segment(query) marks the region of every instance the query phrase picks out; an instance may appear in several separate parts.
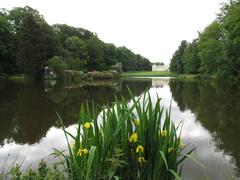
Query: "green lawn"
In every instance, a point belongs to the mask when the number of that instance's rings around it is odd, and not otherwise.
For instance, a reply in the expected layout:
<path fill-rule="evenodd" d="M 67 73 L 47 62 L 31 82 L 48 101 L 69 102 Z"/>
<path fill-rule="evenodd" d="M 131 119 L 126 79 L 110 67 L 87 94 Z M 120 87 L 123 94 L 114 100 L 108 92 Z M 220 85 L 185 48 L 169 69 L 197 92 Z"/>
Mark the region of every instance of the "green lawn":
<path fill-rule="evenodd" d="M 137 72 L 124 72 L 120 75 L 123 77 L 174 77 L 177 76 L 172 73 L 168 71 L 161 72 L 149 71 L 139 71 Z"/>

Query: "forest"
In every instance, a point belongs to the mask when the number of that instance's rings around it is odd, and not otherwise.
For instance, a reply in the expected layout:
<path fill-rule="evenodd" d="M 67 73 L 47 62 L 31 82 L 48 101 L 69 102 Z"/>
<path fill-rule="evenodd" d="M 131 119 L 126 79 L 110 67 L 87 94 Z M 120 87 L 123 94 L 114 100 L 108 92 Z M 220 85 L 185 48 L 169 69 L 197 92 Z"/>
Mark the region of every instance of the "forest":
<path fill-rule="evenodd" d="M 75 70 L 84 72 L 97 70 L 98 71 L 108 70 L 109 68 L 117 63 L 122 63 L 122 71 L 138 71 L 151 70 L 151 62 L 146 58 L 138 54 L 136 54 L 126 47 L 117 47 L 113 44 L 104 42 L 98 38 L 97 34 L 85 29 L 73 27 L 65 24 L 59 24 L 49 25 L 38 11 L 28 6 L 24 7 L 17 7 L 10 10 L 4 9 L 0 9 L 0 74 L 5 74 L 9 75 L 18 74 L 24 74 L 37 79 L 42 79 L 44 72 L 44 68 L 50 64 L 60 70 Z"/>
<path fill-rule="evenodd" d="M 222 5 L 220 12 L 215 20 L 211 24 L 206 27 L 204 31 L 198 33 L 198 37 L 191 42 L 187 42 L 186 40 L 183 40 L 171 59 L 170 70 L 178 74 L 196 74 L 207 75 L 215 77 L 221 79 L 227 79 L 237 81 L 239 81 L 240 77 L 240 0 L 231 0 L 230 2 Z"/>

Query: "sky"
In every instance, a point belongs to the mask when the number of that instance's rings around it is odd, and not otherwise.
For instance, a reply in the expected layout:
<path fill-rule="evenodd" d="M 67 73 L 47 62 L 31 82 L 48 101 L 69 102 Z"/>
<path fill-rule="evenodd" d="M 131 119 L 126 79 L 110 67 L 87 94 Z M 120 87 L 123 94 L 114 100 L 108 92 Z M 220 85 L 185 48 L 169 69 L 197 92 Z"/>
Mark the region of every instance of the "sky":
<path fill-rule="evenodd" d="M 99 38 L 105 42 L 109 43 L 113 43 L 117 46 L 125 46 L 134 52 L 142 55 L 149 59 L 152 62 L 164 62 L 165 64 L 169 64 L 171 57 L 180 44 L 181 40 L 191 41 L 198 36 L 198 31 L 203 31 L 205 27 L 211 23 L 216 17 L 216 13 L 218 13 L 222 2 L 226 2 L 228 0 L 0 0 L 0 8 L 5 8 L 10 9 L 14 7 L 20 7 L 29 6 L 38 10 L 49 24 L 64 23 L 72 26 L 85 28 L 93 32 L 97 33 Z"/>

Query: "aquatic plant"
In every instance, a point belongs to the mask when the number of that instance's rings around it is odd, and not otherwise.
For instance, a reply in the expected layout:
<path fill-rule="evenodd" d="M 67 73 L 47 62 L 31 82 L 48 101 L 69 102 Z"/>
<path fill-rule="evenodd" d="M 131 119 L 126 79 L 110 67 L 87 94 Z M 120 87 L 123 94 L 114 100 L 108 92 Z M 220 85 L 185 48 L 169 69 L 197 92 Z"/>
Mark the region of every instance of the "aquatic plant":
<path fill-rule="evenodd" d="M 189 157 L 194 148 L 185 149 L 189 146 L 182 144 L 181 135 L 182 122 L 177 127 L 171 120 L 170 115 L 170 111 L 163 108 L 160 104 L 161 100 L 158 96 L 156 102 L 153 102 L 149 93 L 147 92 L 137 99 L 130 93 L 132 97 L 130 103 L 126 101 L 123 97 L 120 100 L 116 97 L 116 102 L 109 106 L 105 106 L 102 110 L 100 114 L 97 114 L 99 107 L 92 103 L 87 103 L 81 106 L 77 128 L 76 136 L 65 130 L 63 122 L 59 116 L 60 120 L 68 145 L 68 154 L 55 149 L 55 155 L 65 158 L 66 163 L 66 167 L 68 174 L 71 179 L 122 179 L 162 179 L 166 180 L 171 179 L 180 179 L 181 175 L 181 167 L 184 160 Z"/>

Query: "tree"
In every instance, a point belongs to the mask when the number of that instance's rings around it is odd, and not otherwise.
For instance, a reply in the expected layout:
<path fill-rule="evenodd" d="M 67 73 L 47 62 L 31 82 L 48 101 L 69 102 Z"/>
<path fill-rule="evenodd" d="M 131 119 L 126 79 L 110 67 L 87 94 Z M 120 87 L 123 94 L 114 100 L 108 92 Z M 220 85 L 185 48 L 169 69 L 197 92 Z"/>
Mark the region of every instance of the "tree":
<path fill-rule="evenodd" d="M 40 26 L 36 21 L 33 15 L 27 15 L 24 20 L 17 35 L 18 46 L 17 51 L 17 62 L 19 66 L 20 69 L 27 75 L 36 79 L 41 79 L 43 76 L 44 71 L 44 67 L 46 60 L 46 50 L 47 48 L 44 34 Z"/>
<path fill-rule="evenodd" d="M 140 71 L 150 71 L 152 69 L 152 65 L 150 61 L 146 58 L 138 54 L 136 55 L 137 61 L 137 69 L 135 70 Z"/>
<path fill-rule="evenodd" d="M 87 65 L 89 71 L 90 70 L 104 70 L 106 69 L 106 65 L 104 57 L 104 46 L 103 42 L 96 37 L 94 37 L 86 41 L 87 49 L 88 49 L 89 61 Z"/>
<path fill-rule="evenodd" d="M 47 60 L 57 55 L 65 61 L 70 69 L 87 71 L 100 70 L 107 70 L 117 63 L 122 63 L 124 71 L 149 70 L 151 69 L 151 64 L 148 59 L 140 55 L 134 53 L 125 47 L 118 48 L 113 44 L 103 43 L 96 34 L 85 29 L 69 26 L 65 24 L 57 24 L 50 27 L 39 12 L 31 7 L 26 6 L 24 7 L 16 7 L 9 11 L 5 9 L 0 9 L 0 57 L 0 71 L 6 73 L 24 73 L 35 78 L 40 78 L 43 74 L 44 66 Z"/>
<path fill-rule="evenodd" d="M 8 74 L 16 73 L 17 72 L 17 68 L 14 55 L 14 37 L 12 33 L 12 30 L 11 25 L 9 22 L 5 13 L 0 13 L 0 72 Z"/>
<path fill-rule="evenodd" d="M 118 61 L 122 63 L 123 72 L 124 71 L 136 71 L 137 69 L 137 60 L 136 56 L 132 51 L 125 47 L 122 47 L 118 48 Z"/>
<path fill-rule="evenodd" d="M 178 74 L 182 74 L 184 71 L 183 62 L 183 58 L 185 57 L 183 57 L 185 49 L 186 48 L 188 44 L 187 41 L 183 40 L 181 43 L 181 44 L 178 49 L 174 54 L 171 60 L 170 65 L 170 71 L 174 72 Z"/>
<path fill-rule="evenodd" d="M 12 9 L 9 13 L 8 18 L 11 23 L 13 30 L 16 34 L 19 31 L 22 25 L 25 18 L 26 17 L 29 15 L 32 15 L 36 21 L 41 22 L 39 21 L 44 21 L 42 16 L 40 15 L 38 11 L 28 6 L 24 6 L 26 7 L 17 7 Z"/>
<path fill-rule="evenodd" d="M 116 64 L 117 60 L 117 48 L 113 45 L 115 44 L 106 44 L 108 43 L 104 44 L 104 57 L 107 68 L 111 67 L 112 65 Z"/>
<path fill-rule="evenodd" d="M 213 23 L 208 26 L 200 36 L 198 46 L 199 52 L 199 56 L 201 60 L 201 66 L 200 70 L 201 72 L 210 74 L 219 73 L 223 72 L 227 65 L 227 60 L 224 42 L 221 38 L 221 31 L 220 26 L 218 22 L 214 21 Z"/>
<path fill-rule="evenodd" d="M 67 24 L 56 24 L 52 26 L 54 27 L 53 28 L 55 32 L 56 32 L 61 43 L 64 44 L 65 40 L 69 37 L 74 36 L 76 36 L 85 41 L 94 37 L 95 36 L 97 35 L 93 33 L 88 30 L 87 30 L 83 28 L 78 28 L 66 25 Z"/>
<path fill-rule="evenodd" d="M 86 66 L 89 58 L 88 59 L 88 55 L 87 48 L 85 42 L 76 36 L 72 36 L 72 37 L 67 38 L 65 42 L 65 49 L 69 52 L 65 52 L 67 53 L 66 58 L 67 56 L 66 61 L 68 64 L 70 69 L 79 70 L 86 70 Z"/>
<path fill-rule="evenodd" d="M 231 71 L 231 75 L 235 77 L 240 78 L 240 12 L 240 1 L 238 0 L 231 0 L 230 2 L 223 5 L 221 13 L 218 15 L 218 19 L 220 23 L 221 28 L 223 32 L 223 39 L 225 40 L 225 44 L 226 48 L 229 67 Z"/>
<path fill-rule="evenodd" d="M 67 63 L 65 61 L 64 62 L 62 58 L 58 56 L 54 56 L 54 57 L 48 60 L 47 65 L 55 71 L 59 79 L 60 77 L 60 80 L 63 76 L 63 71 L 67 69 Z"/>
<path fill-rule="evenodd" d="M 195 74 L 199 73 L 200 63 L 201 60 L 200 59 L 198 55 L 199 51 L 197 46 L 198 42 L 198 39 L 194 40 L 193 41 L 193 42 L 188 44 L 187 48 L 185 48 L 183 58 L 184 69 L 184 73 L 189 74 Z"/>

